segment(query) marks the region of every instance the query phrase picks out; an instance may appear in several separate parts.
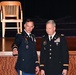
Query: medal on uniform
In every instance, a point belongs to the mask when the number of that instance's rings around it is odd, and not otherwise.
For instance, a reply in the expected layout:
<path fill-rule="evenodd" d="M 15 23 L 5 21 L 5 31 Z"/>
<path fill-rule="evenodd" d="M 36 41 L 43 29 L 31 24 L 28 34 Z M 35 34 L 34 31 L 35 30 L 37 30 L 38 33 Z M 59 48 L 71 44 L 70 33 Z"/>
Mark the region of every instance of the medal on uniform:
<path fill-rule="evenodd" d="M 26 49 L 30 48 L 28 47 L 30 46 L 26 45 Z"/>
<path fill-rule="evenodd" d="M 25 43 L 28 44 L 28 37 L 25 37 Z"/>
<path fill-rule="evenodd" d="M 46 50 L 46 48 L 44 46 L 44 50 Z"/>
<path fill-rule="evenodd" d="M 58 42 L 56 44 L 58 47 Z"/>

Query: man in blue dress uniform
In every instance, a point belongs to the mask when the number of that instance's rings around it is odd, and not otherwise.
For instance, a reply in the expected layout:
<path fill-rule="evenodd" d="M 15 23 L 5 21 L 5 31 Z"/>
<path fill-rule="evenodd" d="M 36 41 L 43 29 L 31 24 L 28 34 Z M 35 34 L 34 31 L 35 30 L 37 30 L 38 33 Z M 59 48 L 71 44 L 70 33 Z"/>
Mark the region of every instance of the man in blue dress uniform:
<path fill-rule="evenodd" d="M 49 20 L 46 24 L 46 32 L 47 34 L 42 37 L 42 44 L 41 48 L 40 61 L 41 75 L 67 75 L 68 68 L 69 60 L 68 48 L 66 40 L 63 34 L 57 34 L 56 31 L 56 25 L 54 21 L 53 20 Z"/>
<path fill-rule="evenodd" d="M 36 41 L 35 36 L 31 33 L 34 27 L 34 22 L 32 21 L 33 20 L 27 19 L 24 25 L 24 31 L 21 33 L 16 35 L 16 37 L 12 46 L 13 54 L 14 55 L 18 55 L 17 64 L 16 62 L 16 67 L 15 67 L 18 73 L 18 75 L 35 75 L 35 73 L 38 74 L 39 70 L 39 64 L 36 50 Z"/>

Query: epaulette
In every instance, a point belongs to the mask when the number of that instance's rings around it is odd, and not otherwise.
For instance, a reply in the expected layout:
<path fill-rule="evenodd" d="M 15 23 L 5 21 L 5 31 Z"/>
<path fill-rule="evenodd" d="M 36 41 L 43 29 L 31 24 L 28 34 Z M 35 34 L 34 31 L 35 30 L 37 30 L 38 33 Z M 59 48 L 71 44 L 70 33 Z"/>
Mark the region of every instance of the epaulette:
<path fill-rule="evenodd" d="M 41 37 L 45 37 L 45 35 L 44 35 Z"/>
<path fill-rule="evenodd" d="M 61 34 L 61 36 L 64 36 L 64 34 Z"/>

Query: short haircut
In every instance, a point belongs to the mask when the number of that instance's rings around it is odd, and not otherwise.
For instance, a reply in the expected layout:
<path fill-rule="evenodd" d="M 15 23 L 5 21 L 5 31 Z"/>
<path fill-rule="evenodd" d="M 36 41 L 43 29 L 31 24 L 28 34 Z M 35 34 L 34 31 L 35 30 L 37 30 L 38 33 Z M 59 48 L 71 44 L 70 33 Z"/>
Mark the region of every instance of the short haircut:
<path fill-rule="evenodd" d="M 48 24 L 49 24 L 49 23 L 54 25 L 55 27 L 56 25 L 56 24 L 54 20 L 49 20 L 45 23 Z"/>
<path fill-rule="evenodd" d="M 33 22 L 33 23 L 35 22 L 31 19 L 26 19 L 26 22 L 24 23 L 29 22 Z"/>

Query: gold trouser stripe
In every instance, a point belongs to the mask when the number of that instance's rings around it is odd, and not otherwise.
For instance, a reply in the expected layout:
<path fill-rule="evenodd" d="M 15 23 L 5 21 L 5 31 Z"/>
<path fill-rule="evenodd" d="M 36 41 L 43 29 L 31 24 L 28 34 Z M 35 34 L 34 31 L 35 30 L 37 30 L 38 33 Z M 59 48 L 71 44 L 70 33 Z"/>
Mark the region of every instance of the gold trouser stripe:
<path fill-rule="evenodd" d="M 22 71 L 20 69 L 20 75 L 22 75 Z"/>

